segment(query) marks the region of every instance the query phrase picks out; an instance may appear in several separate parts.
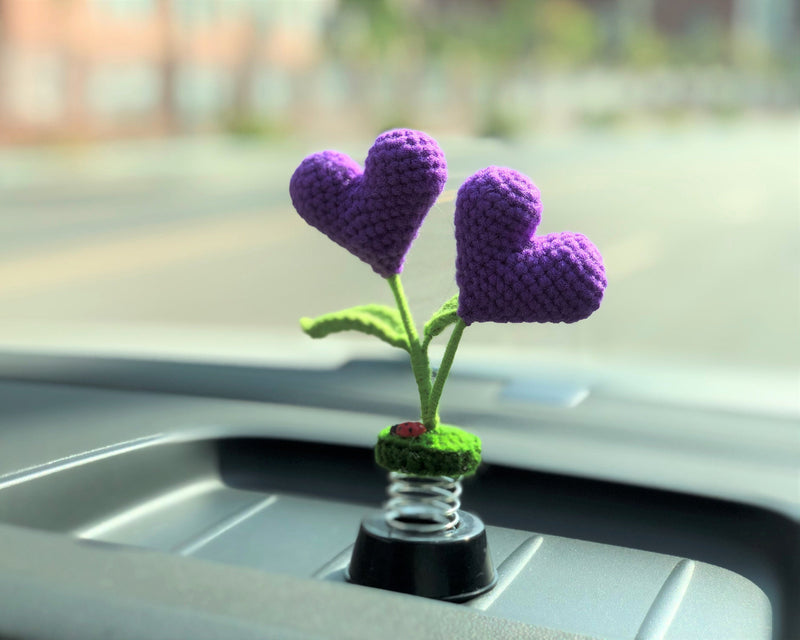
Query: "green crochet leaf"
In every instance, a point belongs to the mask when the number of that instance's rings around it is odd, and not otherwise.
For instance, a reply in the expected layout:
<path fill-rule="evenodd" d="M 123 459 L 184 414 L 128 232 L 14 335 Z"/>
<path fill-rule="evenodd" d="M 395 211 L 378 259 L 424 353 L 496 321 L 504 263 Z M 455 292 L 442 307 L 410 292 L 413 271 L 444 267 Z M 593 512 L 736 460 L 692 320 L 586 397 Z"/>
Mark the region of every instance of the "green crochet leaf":
<path fill-rule="evenodd" d="M 305 317 L 300 319 L 301 329 L 312 338 L 323 338 L 333 333 L 348 331 L 358 331 L 375 336 L 393 346 L 409 351 L 409 344 L 400 314 L 397 310 L 383 305 L 369 304 L 354 307 L 336 312 L 328 313 L 313 319 Z"/>
<path fill-rule="evenodd" d="M 432 339 L 440 334 L 450 325 L 454 323 L 458 320 L 457 309 L 458 311 L 458 294 L 446 302 L 433 314 L 424 327 L 423 349 L 427 349 Z"/>

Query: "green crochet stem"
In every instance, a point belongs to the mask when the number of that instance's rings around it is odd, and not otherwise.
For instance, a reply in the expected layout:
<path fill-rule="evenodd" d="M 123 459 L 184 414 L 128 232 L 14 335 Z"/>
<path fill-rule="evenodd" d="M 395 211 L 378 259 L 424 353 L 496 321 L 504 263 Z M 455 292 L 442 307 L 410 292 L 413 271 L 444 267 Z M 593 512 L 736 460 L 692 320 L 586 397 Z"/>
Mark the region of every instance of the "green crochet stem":
<path fill-rule="evenodd" d="M 429 431 L 435 429 L 439 424 L 438 408 L 442 393 L 454 359 L 461 337 L 466 326 L 463 320 L 458 319 L 449 340 L 440 366 L 434 382 L 432 382 L 432 372 L 426 346 L 420 342 L 407 300 L 405 296 L 399 274 L 395 274 L 387 279 L 394 296 L 408 339 L 409 351 L 412 370 L 418 387 L 422 422 Z"/>
<path fill-rule="evenodd" d="M 428 415 L 423 414 L 423 423 L 426 424 L 425 418 L 432 420 L 438 425 L 439 421 L 438 408 L 444 386 L 453 363 L 454 357 L 466 325 L 462 319 L 458 317 L 449 340 L 434 382 L 427 406 Z"/>
<path fill-rule="evenodd" d="M 426 353 L 422 348 L 403 289 L 399 274 L 395 274 L 386 279 L 392 291 L 408 337 L 410 358 L 412 369 L 418 388 L 420 400 L 421 413 L 424 417 L 427 413 L 428 403 L 431 391 L 431 370 L 429 360 Z M 435 428 L 435 424 L 423 420 L 423 424 L 430 429 Z"/>

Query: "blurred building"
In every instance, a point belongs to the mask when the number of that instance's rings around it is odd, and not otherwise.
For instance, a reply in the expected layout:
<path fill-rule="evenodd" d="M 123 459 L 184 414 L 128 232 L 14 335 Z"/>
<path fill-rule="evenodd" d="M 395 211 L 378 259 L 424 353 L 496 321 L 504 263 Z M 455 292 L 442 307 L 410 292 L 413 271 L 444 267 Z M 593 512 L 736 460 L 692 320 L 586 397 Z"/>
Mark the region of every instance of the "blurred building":
<path fill-rule="evenodd" d="M 282 107 L 292 70 L 307 66 L 320 54 L 320 33 L 335 0 L 67 0 L 0 0 L 0 138 L 8 140 L 180 130 L 202 126 L 206 122 L 255 106 L 265 109 Z"/>
<path fill-rule="evenodd" d="M 600 7 L 610 8 L 626 17 L 628 24 L 637 23 L 650 26 L 659 32 L 671 36 L 682 35 L 700 30 L 717 29 L 730 35 L 735 44 L 742 45 L 749 43 L 775 50 L 790 46 L 800 27 L 800 9 L 796 0 L 585 0 L 590 4 Z"/>
<path fill-rule="evenodd" d="M 0 0 L 0 141 L 22 141 L 203 130 L 224 124 L 293 119 L 305 128 L 325 117 L 339 126 L 347 118 L 377 126 L 422 114 L 443 113 L 450 122 L 472 122 L 489 95 L 523 113 L 547 110 L 559 114 L 591 109 L 612 112 L 660 107 L 754 104 L 758 106 L 790 103 L 786 83 L 779 79 L 739 78 L 735 69 L 721 69 L 720 61 L 736 63 L 736 51 L 758 62 L 786 49 L 797 53 L 800 13 L 794 0 Z M 526 56 L 541 41 L 556 51 L 558 60 L 570 59 L 594 72 L 581 76 L 573 67 L 554 65 L 551 75 L 526 68 L 531 56 L 520 63 L 492 55 L 495 49 L 514 50 L 507 31 L 492 34 L 497 40 L 479 37 L 491 19 L 506 11 L 532 15 L 538 7 L 552 8 L 543 34 L 515 33 Z M 667 65 L 670 54 L 710 68 L 705 78 L 689 77 L 693 70 L 676 70 L 677 77 L 657 78 L 656 65 Z M 435 41 L 436 34 L 465 41 L 443 62 L 433 57 L 445 55 Z M 463 60 L 494 60 L 496 68 L 464 66 Z M 451 35 L 471 17 L 474 23 L 465 37 Z M 625 77 L 627 63 L 637 75 L 632 81 Z M 515 97 L 508 101 L 503 88 Z M 581 39 L 594 41 L 589 48 Z"/>

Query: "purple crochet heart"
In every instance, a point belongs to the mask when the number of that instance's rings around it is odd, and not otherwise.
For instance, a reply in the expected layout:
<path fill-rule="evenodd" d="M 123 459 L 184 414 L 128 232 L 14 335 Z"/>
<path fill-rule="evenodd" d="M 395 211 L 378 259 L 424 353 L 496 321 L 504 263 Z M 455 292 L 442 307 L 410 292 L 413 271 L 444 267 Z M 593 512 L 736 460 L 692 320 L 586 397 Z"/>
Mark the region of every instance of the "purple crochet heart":
<path fill-rule="evenodd" d="M 295 171 L 290 182 L 290 193 L 293 205 L 303 219 L 372 267 L 382 278 L 400 273 L 407 253 L 426 215 L 443 189 L 447 176 L 444 154 L 432 138 L 418 131 L 400 129 L 387 132 L 379 136 L 368 153 L 363 172 L 356 162 L 346 155 L 333 151 L 326 151 L 308 156 Z"/>
<path fill-rule="evenodd" d="M 555 233 L 542 236 L 533 235 L 541 219 L 542 205 L 538 188 L 525 176 L 511 169 L 490 167 L 473 174 L 460 188 L 457 196 L 455 216 L 455 230 L 457 245 L 456 278 L 460 290 L 458 315 L 469 325 L 474 322 L 574 322 L 586 318 L 599 307 L 607 284 L 602 258 L 596 247 L 583 235 L 569 232 Z"/>

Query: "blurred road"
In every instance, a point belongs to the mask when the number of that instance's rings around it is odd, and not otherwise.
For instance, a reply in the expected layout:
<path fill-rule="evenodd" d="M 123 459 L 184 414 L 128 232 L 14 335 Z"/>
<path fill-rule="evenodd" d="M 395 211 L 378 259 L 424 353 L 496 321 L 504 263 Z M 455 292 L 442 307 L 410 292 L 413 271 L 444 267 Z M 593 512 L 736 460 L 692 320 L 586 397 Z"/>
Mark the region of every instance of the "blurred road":
<path fill-rule="evenodd" d="M 549 135 L 518 144 L 439 137 L 451 169 L 447 189 L 427 220 L 408 260 L 404 281 L 419 322 L 454 292 L 452 214 L 455 189 L 471 172 L 490 164 L 509 165 L 530 175 L 542 190 L 545 208 L 540 231 L 579 230 L 593 239 L 605 256 L 610 285 L 602 309 L 588 321 L 573 326 L 472 326 L 464 340 L 476 344 L 567 353 L 574 357 L 614 355 L 761 368 L 796 366 L 800 358 L 800 157 L 797 119 L 769 122 L 737 122 L 658 130 L 605 131 Z M 317 148 L 298 143 L 245 143 L 222 139 L 115 143 L 92 148 L 0 149 L 0 325 L 22 321 L 155 324 L 219 326 L 295 331 L 297 318 L 370 301 L 392 302 L 388 288 L 371 270 L 302 222 L 289 204 L 288 178 L 303 156 L 320 148 L 337 147 L 362 162 L 370 141 L 321 141 Z"/>

